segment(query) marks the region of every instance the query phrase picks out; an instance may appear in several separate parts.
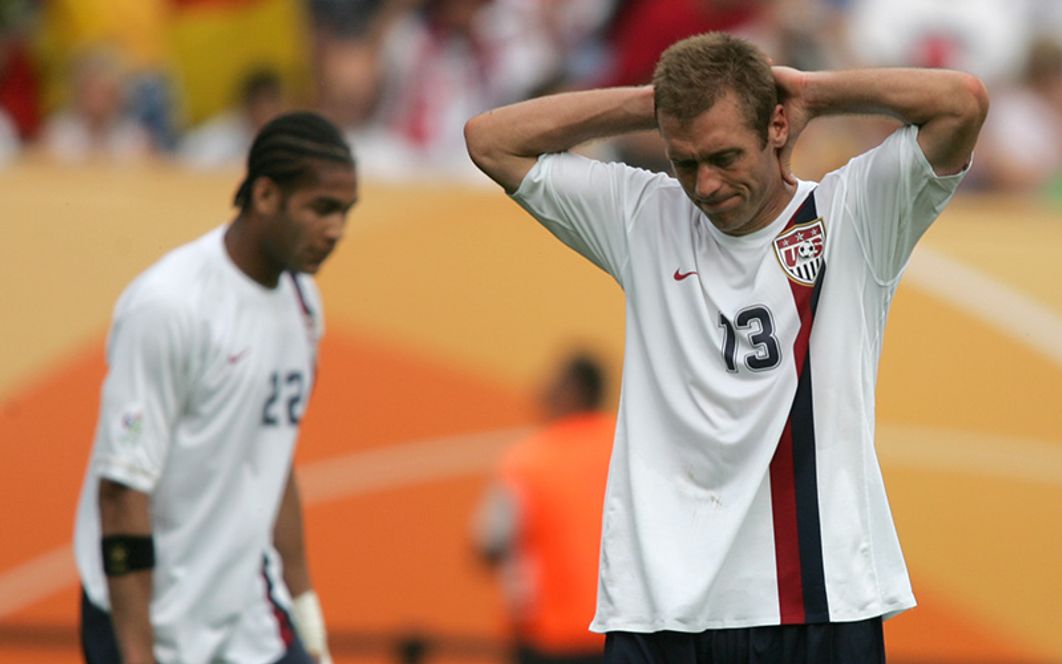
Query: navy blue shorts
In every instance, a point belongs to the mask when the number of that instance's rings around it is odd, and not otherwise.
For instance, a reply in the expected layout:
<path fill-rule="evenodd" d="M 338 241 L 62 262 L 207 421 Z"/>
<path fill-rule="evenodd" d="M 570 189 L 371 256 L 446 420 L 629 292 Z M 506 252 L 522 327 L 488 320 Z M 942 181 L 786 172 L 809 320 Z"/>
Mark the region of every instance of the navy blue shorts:
<path fill-rule="evenodd" d="M 687 633 L 666 631 L 650 633 L 610 632 L 606 635 L 605 664 L 884 664 L 885 656 L 882 620 L 878 617 L 858 622 L 771 626 L 710 630 L 698 633 Z"/>
<path fill-rule="evenodd" d="M 85 664 L 121 664 L 120 654 L 109 613 L 93 604 L 82 589 L 81 604 L 80 637 Z M 312 660 L 306 652 L 296 634 L 284 656 L 274 664 L 312 664 Z"/>

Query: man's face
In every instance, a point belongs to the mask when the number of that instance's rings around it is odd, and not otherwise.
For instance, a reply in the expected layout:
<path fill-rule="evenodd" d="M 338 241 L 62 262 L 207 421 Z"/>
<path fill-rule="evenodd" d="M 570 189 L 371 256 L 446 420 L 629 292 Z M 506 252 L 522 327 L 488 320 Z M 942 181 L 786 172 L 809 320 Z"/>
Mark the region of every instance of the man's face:
<path fill-rule="evenodd" d="M 280 200 L 275 213 L 270 215 L 265 240 L 265 248 L 271 259 L 284 269 L 315 274 L 334 249 L 343 236 L 347 214 L 358 200 L 358 183 L 353 166 L 322 161 L 317 163 L 314 181 L 291 191 Z"/>
<path fill-rule="evenodd" d="M 765 146 L 761 135 L 751 128 L 735 95 L 728 93 L 707 110 L 689 121 L 682 122 L 661 112 L 659 118 L 659 128 L 676 176 L 687 195 L 718 229 L 732 235 L 743 235 L 768 225 L 787 200 L 777 152 L 786 143 L 787 125 L 780 109 L 776 110 L 768 131 L 768 139 Z"/>

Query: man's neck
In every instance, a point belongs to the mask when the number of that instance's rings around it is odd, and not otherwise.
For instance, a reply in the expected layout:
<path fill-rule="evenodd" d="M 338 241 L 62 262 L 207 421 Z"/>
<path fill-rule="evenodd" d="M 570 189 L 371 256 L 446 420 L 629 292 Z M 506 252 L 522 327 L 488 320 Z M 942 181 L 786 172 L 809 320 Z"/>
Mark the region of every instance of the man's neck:
<path fill-rule="evenodd" d="M 241 215 L 232 222 L 226 231 L 224 238 L 224 246 L 230 258 L 239 270 L 256 282 L 265 287 L 271 289 L 277 286 L 282 270 L 275 267 L 267 258 L 261 248 L 261 242 L 254 234 L 249 222 Z"/>
<path fill-rule="evenodd" d="M 797 191 L 797 186 L 780 179 L 777 188 L 764 199 L 764 204 L 758 212 L 753 217 L 754 222 L 747 225 L 741 235 L 747 235 L 765 228 L 775 221 L 791 202 Z"/>

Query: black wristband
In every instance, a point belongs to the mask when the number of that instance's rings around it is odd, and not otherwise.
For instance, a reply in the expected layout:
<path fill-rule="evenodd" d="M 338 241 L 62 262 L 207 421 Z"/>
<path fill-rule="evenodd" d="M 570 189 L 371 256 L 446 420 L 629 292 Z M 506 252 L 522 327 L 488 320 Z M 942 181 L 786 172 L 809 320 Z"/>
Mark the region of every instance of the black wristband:
<path fill-rule="evenodd" d="M 154 568 L 155 562 L 155 555 L 153 541 L 151 535 L 110 535 L 102 538 L 101 543 L 103 566 L 105 574 L 109 577 L 115 577 L 141 570 Z"/>

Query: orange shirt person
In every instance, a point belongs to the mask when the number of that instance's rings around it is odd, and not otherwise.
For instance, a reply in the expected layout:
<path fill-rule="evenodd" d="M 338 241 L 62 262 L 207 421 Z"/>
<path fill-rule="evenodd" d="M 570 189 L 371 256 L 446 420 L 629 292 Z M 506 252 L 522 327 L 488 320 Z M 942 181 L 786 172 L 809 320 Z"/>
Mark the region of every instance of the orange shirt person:
<path fill-rule="evenodd" d="M 502 458 L 496 478 L 481 507 L 476 526 L 477 545 L 488 561 L 498 564 L 516 644 L 515 660 L 521 664 L 601 662 L 604 638 L 587 630 L 595 609 L 602 506 L 615 424 L 614 415 L 599 411 L 603 388 L 602 370 L 594 360 L 579 355 L 564 364 L 544 395 L 548 423 L 543 429 L 510 448 Z"/>

